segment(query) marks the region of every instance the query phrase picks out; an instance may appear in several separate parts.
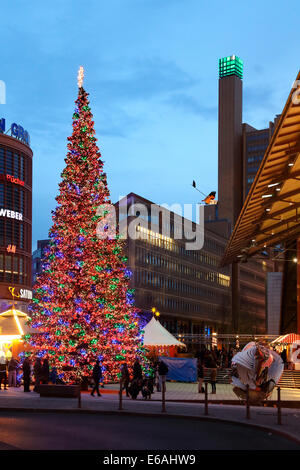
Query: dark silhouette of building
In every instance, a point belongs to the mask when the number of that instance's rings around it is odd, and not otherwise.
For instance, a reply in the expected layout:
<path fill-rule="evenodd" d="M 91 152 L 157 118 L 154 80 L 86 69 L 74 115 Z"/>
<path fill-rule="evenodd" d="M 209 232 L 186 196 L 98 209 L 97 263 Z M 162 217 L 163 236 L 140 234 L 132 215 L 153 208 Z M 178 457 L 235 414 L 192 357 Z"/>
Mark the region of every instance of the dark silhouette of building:
<path fill-rule="evenodd" d="M 43 240 L 38 240 L 37 243 L 37 249 L 33 252 L 32 257 L 32 283 L 34 284 L 35 281 L 38 274 L 39 275 L 42 271 L 42 262 L 44 249 L 49 246 L 50 239 L 47 239 Z"/>

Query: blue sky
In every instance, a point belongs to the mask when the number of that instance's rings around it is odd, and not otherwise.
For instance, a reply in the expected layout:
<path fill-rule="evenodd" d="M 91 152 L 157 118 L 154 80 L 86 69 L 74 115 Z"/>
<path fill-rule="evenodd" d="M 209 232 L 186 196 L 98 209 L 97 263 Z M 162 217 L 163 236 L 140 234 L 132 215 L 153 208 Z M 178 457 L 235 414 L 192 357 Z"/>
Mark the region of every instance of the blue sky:
<path fill-rule="evenodd" d="M 271 1 L 167 0 L 54 0 L 50 2 L 15 0 L 1 3 L 0 12 L 1 19 L 0 38 L 1 48 L 0 79 L 5 81 L 7 89 L 7 103 L 0 106 L 0 118 L 5 117 L 8 123 L 17 122 L 29 131 L 34 154 L 33 241 L 47 237 L 66 150 L 67 137 L 71 132 L 71 120 L 77 91 L 76 78 L 79 65 L 85 66 L 85 88 L 89 92 L 99 146 L 103 158 L 113 201 L 130 192 L 135 192 L 158 203 L 184 203 L 199 202 L 199 196 L 190 185 L 194 178 L 202 190 L 207 193 L 217 188 L 217 146 L 218 58 L 236 53 L 244 62 L 244 105 L 243 120 L 258 128 L 265 127 L 282 109 L 293 81 L 299 69 L 299 6 L 293 3 L 293 9 L 283 2 Z"/>

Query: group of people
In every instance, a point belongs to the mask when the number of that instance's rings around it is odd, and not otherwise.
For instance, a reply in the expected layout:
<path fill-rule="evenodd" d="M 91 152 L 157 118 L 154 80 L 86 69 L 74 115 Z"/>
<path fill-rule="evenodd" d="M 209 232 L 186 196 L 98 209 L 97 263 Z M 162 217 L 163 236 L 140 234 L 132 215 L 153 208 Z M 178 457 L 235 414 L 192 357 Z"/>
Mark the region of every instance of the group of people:
<path fill-rule="evenodd" d="M 131 398 L 136 399 L 140 391 L 144 399 L 150 399 L 154 391 L 154 388 L 156 385 L 157 391 L 161 391 L 163 386 L 165 387 L 166 380 L 166 376 L 168 372 L 168 368 L 166 364 L 161 360 L 155 362 L 152 366 L 152 376 L 144 377 L 142 368 L 139 359 L 137 358 L 134 363 L 132 369 L 132 378 L 130 375 L 127 363 L 123 363 L 121 370 L 122 389 L 126 391 L 126 396 Z"/>
<path fill-rule="evenodd" d="M 55 367 L 53 367 L 50 372 L 49 362 L 47 358 L 44 358 L 43 361 L 38 356 L 33 363 L 29 357 L 25 357 L 22 367 L 23 372 L 23 376 L 24 392 L 30 392 L 30 385 L 33 374 L 34 378 L 34 391 L 38 393 L 38 386 L 41 384 L 47 384 L 50 382 L 56 384 L 58 380 L 57 371 Z"/>
<path fill-rule="evenodd" d="M 16 387 L 17 385 L 17 371 L 19 367 L 19 362 L 15 359 L 13 357 L 8 361 L 3 354 L 0 358 L 0 391 L 2 388 L 2 382 L 3 384 L 3 389 L 7 391 L 7 385 L 10 387 Z"/>
<path fill-rule="evenodd" d="M 204 346 L 201 349 L 197 351 L 196 356 L 204 364 L 208 363 L 209 363 L 213 360 L 218 368 L 224 369 L 225 368 L 230 368 L 233 357 L 237 351 L 232 348 L 227 349 L 223 346 L 221 350 L 216 347 L 209 349 Z M 206 367 L 211 367 L 207 364 Z"/>
<path fill-rule="evenodd" d="M 211 393 L 216 395 L 217 371 L 218 367 L 222 367 L 224 358 L 226 357 L 228 365 L 228 359 L 230 359 L 230 365 L 232 356 L 231 357 L 228 353 L 227 357 L 224 352 L 216 349 L 210 350 L 204 348 L 196 354 L 198 361 L 197 367 L 198 383 L 198 393 L 204 393 L 205 391 L 203 386 L 205 375 L 205 369 L 209 369 L 209 381 L 211 385 Z"/>

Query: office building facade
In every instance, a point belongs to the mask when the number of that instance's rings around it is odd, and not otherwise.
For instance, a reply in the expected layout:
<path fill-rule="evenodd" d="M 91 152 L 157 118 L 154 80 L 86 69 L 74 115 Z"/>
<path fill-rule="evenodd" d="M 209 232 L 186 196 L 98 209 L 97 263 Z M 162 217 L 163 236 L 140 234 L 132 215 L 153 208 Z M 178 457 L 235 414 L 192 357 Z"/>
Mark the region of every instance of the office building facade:
<path fill-rule="evenodd" d="M 218 268 L 227 241 L 225 237 L 205 229 L 204 245 L 202 249 L 186 249 L 186 238 L 179 238 L 175 233 L 184 222 L 190 223 L 192 231 L 196 231 L 196 224 L 186 220 L 140 196 L 131 193 L 116 204 L 117 213 L 120 220 L 120 229 L 128 234 L 128 228 L 132 222 L 136 225 L 134 231 L 135 237 L 127 236 L 125 246 L 128 259 L 128 266 L 132 272 L 131 287 L 135 289 L 136 306 L 143 311 L 150 311 L 154 307 L 159 311 L 161 322 L 174 334 L 210 334 L 214 332 L 225 332 L 230 330 L 230 315 L 229 298 L 230 282 L 229 271 L 227 267 L 223 269 Z M 142 216 L 140 210 L 136 210 L 137 204 L 146 207 L 148 214 Z M 156 215 L 151 214 L 152 206 Z"/>
<path fill-rule="evenodd" d="M 7 310 L 14 303 L 16 308 L 26 313 L 28 302 L 32 299 L 31 284 L 31 257 L 32 223 L 32 162 L 33 154 L 28 144 L 16 137 L 7 135 L 1 132 L 0 137 L 0 312 Z"/>

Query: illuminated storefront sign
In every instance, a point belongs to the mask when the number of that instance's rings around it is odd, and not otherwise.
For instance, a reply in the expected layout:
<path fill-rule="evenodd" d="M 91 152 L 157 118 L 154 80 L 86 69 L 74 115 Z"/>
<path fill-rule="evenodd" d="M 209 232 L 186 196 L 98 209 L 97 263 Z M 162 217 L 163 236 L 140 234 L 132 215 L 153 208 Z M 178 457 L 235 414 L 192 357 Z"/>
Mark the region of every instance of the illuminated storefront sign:
<path fill-rule="evenodd" d="M 19 140 L 28 145 L 30 145 L 30 140 L 29 133 L 21 126 L 15 123 L 12 123 L 10 128 L 11 132 L 11 136 L 12 136 Z M 4 117 L 0 120 L 0 133 L 5 133 L 6 126 Z"/>
<path fill-rule="evenodd" d="M 27 289 L 21 289 L 11 286 L 8 287 L 8 288 L 13 298 L 27 299 L 31 300 L 32 298 L 32 291 Z"/>
<path fill-rule="evenodd" d="M 0 174 L 0 180 L 3 181 L 7 180 L 8 181 L 19 185 L 24 186 L 24 181 L 23 181 L 18 178 L 8 174 L 4 175 L 5 174 Z"/>
<path fill-rule="evenodd" d="M 2 208 L 0 210 L 0 217 L 5 217 L 14 219 L 22 221 L 23 219 L 23 214 L 21 213 L 6 209 Z"/>

